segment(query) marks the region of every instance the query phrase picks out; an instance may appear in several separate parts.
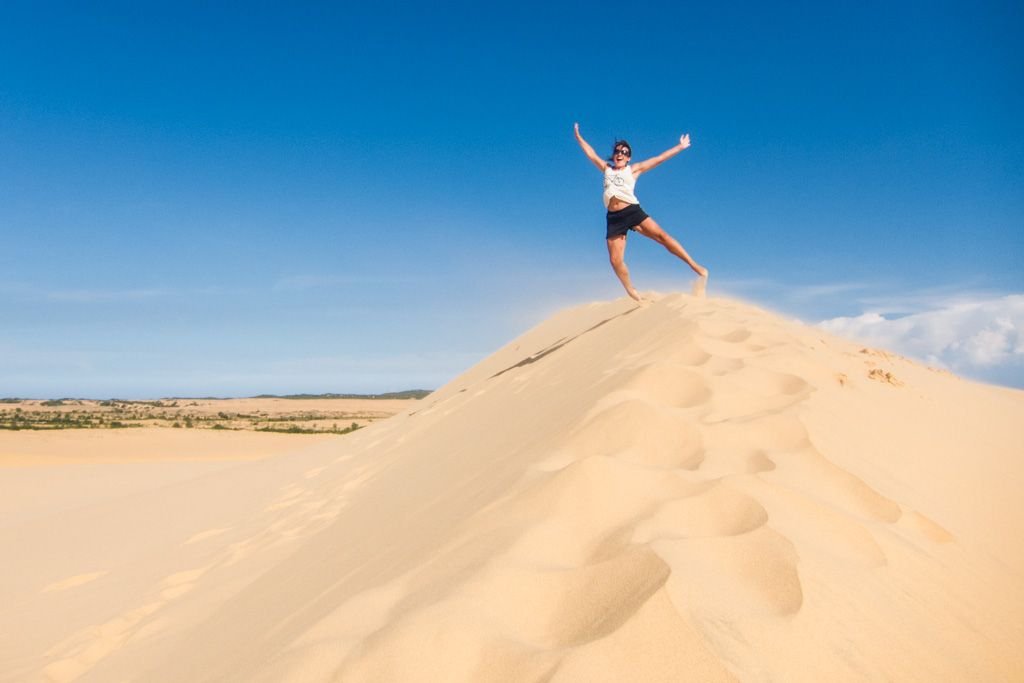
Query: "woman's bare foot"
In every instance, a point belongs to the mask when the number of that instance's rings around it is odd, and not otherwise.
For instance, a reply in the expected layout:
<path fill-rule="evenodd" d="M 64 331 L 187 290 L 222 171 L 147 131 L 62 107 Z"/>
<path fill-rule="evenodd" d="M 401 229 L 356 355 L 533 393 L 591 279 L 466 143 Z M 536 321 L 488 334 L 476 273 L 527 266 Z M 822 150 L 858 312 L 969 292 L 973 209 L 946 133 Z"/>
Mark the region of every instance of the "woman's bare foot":
<path fill-rule="evenodd" d="M 709 273 L 708 269 L 697 264 L 691 266 L 694 271 L 700 276 L 706 278 Z"/>
<path fill-rule="evenodd" d="M 627 287 L 626 290 L 628 295 L 633 299 L 638 302 L 642 303 L 644 300 L 641 296 L 635 289 L 631 287 Z"/>
<path fill-rule="evenodd" d="M 707 276 L 703 275 L 694 280 L 691 294 L 695 297 L 702 298 L 706 296 Z"/>

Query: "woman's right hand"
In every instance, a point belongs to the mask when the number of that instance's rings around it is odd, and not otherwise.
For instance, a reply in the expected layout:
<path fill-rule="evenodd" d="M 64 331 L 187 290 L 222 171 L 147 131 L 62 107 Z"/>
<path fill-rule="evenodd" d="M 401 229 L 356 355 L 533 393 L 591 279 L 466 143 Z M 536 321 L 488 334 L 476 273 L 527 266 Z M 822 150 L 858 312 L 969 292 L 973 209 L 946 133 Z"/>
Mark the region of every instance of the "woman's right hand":
<path fill-rule="evenodd" d="M 587 157 L 597 168 L 603 172 L 607 168 L 607 163 L 599 157 L 593 149 L 583 138 L 579 130 L 579 125 L 578 122 L 574 124 L 574 131 L 576 139 L 581 148 Z"/>

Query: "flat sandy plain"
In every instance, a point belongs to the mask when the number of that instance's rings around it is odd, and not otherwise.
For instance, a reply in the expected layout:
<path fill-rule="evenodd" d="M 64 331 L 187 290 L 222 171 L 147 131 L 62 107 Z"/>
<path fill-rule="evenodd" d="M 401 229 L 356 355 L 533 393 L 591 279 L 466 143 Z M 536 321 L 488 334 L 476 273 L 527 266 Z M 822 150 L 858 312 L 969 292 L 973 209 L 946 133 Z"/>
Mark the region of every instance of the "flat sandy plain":
<path fill-rule="evenodd" d="M 0 401 L 0 426 L 33 425 L 44 429 L 0 429 L 0 467 L 85 463 L 138 462 L 176 460 L 236 460 L 257 459 L 332 439 L 345 438 L 338 432 L 354 431 L 384 419 L 417 403 L 416 399 L 319 398 L 301 399 L 269 398 L 166 398 L 151 400 L 28 399 Z"/>

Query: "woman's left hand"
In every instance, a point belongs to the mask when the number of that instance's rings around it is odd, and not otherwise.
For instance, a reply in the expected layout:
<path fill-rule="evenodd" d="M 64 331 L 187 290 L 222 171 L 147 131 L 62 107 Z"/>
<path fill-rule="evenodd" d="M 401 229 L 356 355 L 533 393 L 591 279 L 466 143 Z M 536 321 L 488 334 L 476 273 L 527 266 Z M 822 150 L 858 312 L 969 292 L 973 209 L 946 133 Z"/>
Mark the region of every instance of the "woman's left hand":
<path fill-rule="evenodd" d="M 683 150 L 689 147 L 691 143 L 690 138 L 688 132 L 680 137 L 680 145 Z"/>

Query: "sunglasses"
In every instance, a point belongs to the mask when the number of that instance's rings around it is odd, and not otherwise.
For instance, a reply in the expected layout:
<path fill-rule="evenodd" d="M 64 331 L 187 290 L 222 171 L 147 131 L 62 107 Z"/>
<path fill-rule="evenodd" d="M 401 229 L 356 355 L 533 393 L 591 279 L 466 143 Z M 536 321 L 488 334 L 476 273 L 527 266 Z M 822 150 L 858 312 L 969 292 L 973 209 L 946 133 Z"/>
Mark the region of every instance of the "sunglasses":
<path fill-rule="evenodd" d="M 621 155 L 629 157 L 631 154 L 630 150 L 626 148 L 614 148 L 614 155 Z"/>

